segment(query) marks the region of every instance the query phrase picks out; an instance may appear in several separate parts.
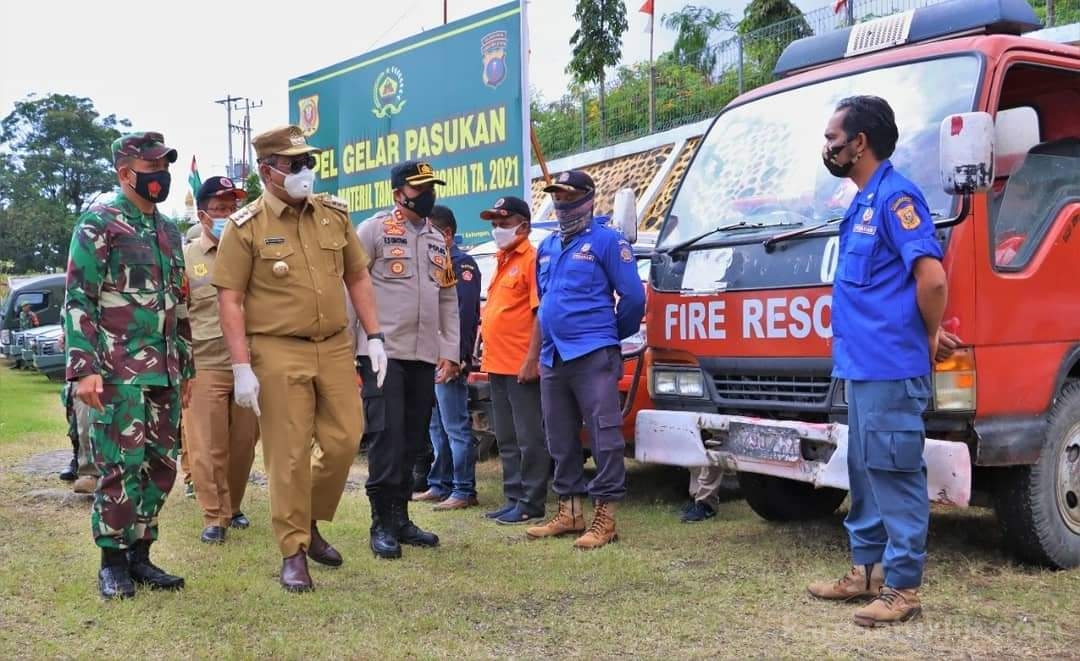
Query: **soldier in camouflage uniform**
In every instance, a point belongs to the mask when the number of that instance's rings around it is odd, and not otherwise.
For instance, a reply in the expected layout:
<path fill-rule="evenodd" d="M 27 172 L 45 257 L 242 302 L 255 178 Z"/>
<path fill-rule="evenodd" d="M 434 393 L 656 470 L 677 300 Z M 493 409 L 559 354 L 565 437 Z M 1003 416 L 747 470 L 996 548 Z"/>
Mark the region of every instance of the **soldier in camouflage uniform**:
<path fill-rule="evenodd" d="M 39 326 L 39 321 L 37 315 L 32 311 L 29 303 L 23 303 L 19 316 L 19 326 L 20 330 L 27 330 Z"/>
<path fill-rule="evenodd" d="M 98 587 L 105 598 L 134 596 L 134 582 L 159 589 L 181 589 L 184 579 L 164 572 L 149 560 L 149 547 L 158 538 L 157 515 L 175 479 L 181 400 L 189 397 L 188 379 L 194 377 L 180 232 L 173 221 L 158 212 L 155 204 L 167 198 L 170 181 L 168 166 L 177 159 L 177 151 L 164 145 L 161 133 L 129 133 L 112 142 L 112 156 L 121 189 L 113 198 L 95 204 L 80 218 L 73 233 L 68 262 L 64 323 L 67 340 L 67 380 L 76 382 L 76 396 L 90 407 L 90 441 L 100 477 L 91 514 L 92 534 L 103 555 Z"/>

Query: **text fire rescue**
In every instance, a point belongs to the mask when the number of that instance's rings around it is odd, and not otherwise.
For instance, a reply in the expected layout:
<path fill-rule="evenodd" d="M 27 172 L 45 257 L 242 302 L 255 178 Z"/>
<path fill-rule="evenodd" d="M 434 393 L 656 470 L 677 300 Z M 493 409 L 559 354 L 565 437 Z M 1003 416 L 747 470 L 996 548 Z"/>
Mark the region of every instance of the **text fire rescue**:
<path fill-rule="evenodd" d="M 733 313 L 742 316 L 740 320 L 728 320 L 727 300 L 696 301 L 666 304 L 664 308 L 665 340 L 722 340 L 727 338 L 730 325 L 741 326 L 741 338 L 746 339 L 803 339 L 815 335 L 823 339 L 831 338 L 831 295 L 824 295 L 813 300 L 804 296 L 787 297 L 745 298 Z"/>

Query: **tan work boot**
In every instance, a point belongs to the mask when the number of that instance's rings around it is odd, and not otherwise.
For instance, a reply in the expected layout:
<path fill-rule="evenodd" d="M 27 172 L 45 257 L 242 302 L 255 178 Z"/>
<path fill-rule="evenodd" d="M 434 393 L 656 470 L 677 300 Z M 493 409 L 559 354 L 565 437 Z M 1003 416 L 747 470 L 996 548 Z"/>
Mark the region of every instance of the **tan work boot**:
<path fill-rule="evenodd" d="M 536 539 L 581 533 L 585 530 L 585 524 L 582 505 L 582 499 L 579 495 L 560 499 L 557 515 L 543 525 L 530 527 L 526 531 L 527 538 Z"/>
<path fill-rule="evenodd" d="M 97 484 L 97 479 L 92 476 L 84 475 L 78 477 L 73 484 L 73 492 L 80 494 L 92 494 L 95 492 Z"/>
<path fill-rule="evenodd" d="M 883 567 L 879 562 L 871 566 L 870 574 L 867 576 L 867 566 L 860 565 L 852 567 L 849 573 L 834 582 L 820 581 L 810 584 L 807 589 L 811 595 L 820 599 L 846 601 L 875 598 L 884 584 L 884 574 Z"/>
<path fill-rule="evenodd" d="M 920 615 L 922 608 L 917 589 L 894 589 L 883 585 L 875 600 L 855 611 L 853 618 L 855 624 L 865 627 L 887 626 L 906 622 Z"/>
<path fill-rule="evenodd" d="M 575 548 L 586 550 L 592 550 L 618 540 L 614 515 L 616 507 L 614 502 L 597 501 L 595 504 L 593 521 L 588 530 L 575 541 Z"/>

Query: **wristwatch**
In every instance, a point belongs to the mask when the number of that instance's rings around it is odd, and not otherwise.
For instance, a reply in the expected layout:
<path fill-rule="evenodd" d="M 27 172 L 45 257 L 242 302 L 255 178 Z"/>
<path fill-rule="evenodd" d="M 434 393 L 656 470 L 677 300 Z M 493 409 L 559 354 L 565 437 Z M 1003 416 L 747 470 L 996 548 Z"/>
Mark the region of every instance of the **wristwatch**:
<path fill-rule="evenodd" d="M 376 339 L 385 342 L 385 336 L 381 331 L 376 333 L 372 333 L 367 335 L 367 340 L 370 341 Z"/>

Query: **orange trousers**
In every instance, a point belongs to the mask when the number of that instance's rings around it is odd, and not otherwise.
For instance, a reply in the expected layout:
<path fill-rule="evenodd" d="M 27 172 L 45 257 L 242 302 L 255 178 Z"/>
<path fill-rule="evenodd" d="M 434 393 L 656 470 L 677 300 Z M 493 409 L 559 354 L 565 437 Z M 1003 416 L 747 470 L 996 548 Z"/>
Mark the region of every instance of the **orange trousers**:
<path fill-rule="evenodd" d="M 259 424 L 253 410 L 237 406 L 233 398 L 233 375 L 231 370 L 204 370 L 198 371 L 192 385 L 192 394 L 189 408 L 184 411 L 184 443 L 198 502 L 203 510 L 205 525 L 228 527 L 231 517 L 239 511 L 249 478 L 259 432 Z"/>

